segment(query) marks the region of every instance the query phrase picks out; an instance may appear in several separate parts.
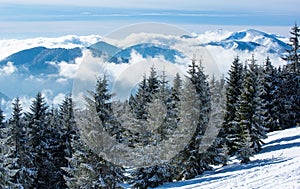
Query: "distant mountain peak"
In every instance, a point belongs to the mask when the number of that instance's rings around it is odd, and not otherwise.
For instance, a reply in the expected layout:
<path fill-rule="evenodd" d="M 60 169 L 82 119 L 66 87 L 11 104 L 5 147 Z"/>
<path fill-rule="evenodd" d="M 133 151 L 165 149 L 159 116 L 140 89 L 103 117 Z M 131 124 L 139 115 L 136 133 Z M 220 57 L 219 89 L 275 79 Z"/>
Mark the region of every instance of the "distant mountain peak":
<path fill-rule="evenodd" d="M 260 47 L 266 50 L 266 52 L 271 53 L 283 54 L 289 47 L 287 44 L 280 40 L 278 36 L 266 33 L 258 30 L 252 29 L 246 29 L 248 30 L 244 30 L 232 33 L 230 36 L 220 41 L 215 41 L 202 45 L 204 46 L 208 45 L 213 46 L 218 46 L 222 47 L 226 49 L 232 49 L 244 51 L 246 50 L 249 51 L 253 51 Z"/>
<path fill-rule="evenodd" d="M 134 51 L 141 55 L 144 58 L 154 58 L 158 56 L 163 56 L 166 60 L 170 62 L 175 63 L 176 59 L 176 56 L 184 58 L 184 55 L 178 51 L 167 46 L 153 43 L 142 43 L 140 44 L 134 45 L 126 48 L 120 51 L 108 60 L 110 61 L 108 62 L 121 63 L 128 63 L 131 57 L 131 53 Z"/>
<path fill-rule="evenodd" d="M 106 56 L 111 57 L 121 50 L 121 49 L 115 46 L 103 41 L 100 41 L 88 47 L 91 51 L 94 56 L 104 56 L 102 55 Z"/>

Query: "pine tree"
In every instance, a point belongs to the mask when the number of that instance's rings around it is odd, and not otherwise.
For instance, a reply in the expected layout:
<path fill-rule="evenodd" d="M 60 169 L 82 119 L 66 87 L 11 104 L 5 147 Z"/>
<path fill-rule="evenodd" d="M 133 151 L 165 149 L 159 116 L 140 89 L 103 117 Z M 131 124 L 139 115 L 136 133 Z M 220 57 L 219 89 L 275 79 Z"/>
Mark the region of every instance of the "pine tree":
<path fill-rule="evenodd" d="M 132 178 L 130 181 L 131 185 L 132 183 L 133 188 L 146 189 L 150 187 L 153 188 L 163 184 L 165 182 L 172 182 L 174 177 L 174 167 L 168 163 L 163 163 L 165 164 L 156 165 L 148 167 L 145 167 L 137 168 L 131 171 Z"/>
<path fill-rule="evenodd" d="M 191 140 L 184 150 L 185 151 L 181 152 L 175 160 L 178 167 L 177 169 L 181 170 L 177 176 L 179 178 L 184 178 L 188 179 L 200 174 L 207 169 L 211 169 L 205 162 L 203 158 L 205 154 L 202 150 L 201 141 L 205 131 L 207 128 L 209 120 L 209 115 L 211 108 L 210 94 L 209 87 L 207 80 L 207 77 L 204 73 L 202 65 L 197 65 L 195 59 L 193 59 L 191 65 L 189 65 L 188 76 L 189 81 L 184 88 L 184 92 L 185 96 L 192 95 L 196 98 L 198 102 L 194 102 L 194 105 L 190 104 L 190 107 L 194 107 L 196 105 L 197 110 L 198 108 L 197 118 L 193 117 L 191 119 L 197 123 L 197 126 L 194 134 Z M 181 107 L 186 103 L 183 101 Z M 186 120 L 180 120 L 184 122 Z"/>
<path fill-rule="evenodd" d="M 295 23 L 294 27 L 292 27 L 292 31 L 290 32 L 292 36 L 291 35 L 290 40 L 291 44 L 289 46 L 291 47 L 287 51 L 288 54 L 282 58 L 287 61 L 290 65 L 286 65 L 289 67 L 288 69 L 294 72 L 298 72 L 300 68 L 300 59 L 299 44 L 300 30 L 299 26 Z"/>
<path fill-rule="evenodd" d="M 72 158 L 68 158 L 69 160 L 69 165 L 66 169 L 70 176 L 70 177 L 66 178 L 67 180 L 67 184 L 69 188 L 121 188 L 118 183 L 122 181 L 123 177 L 122 175 L 123 169 L 112 164 L 106 161 L 93 152 L 78 136 L 72 140 L 72 147 L 74 151 Z"/>
<path fill-rule="evenodd" d="M 300 124 L 300 107 L 299 109 L 300 103 L 300 88 L 299 90 L 300 82 L 300 53 L 299 44 L 300 30 L 297 24 L 292 28 L 290 40 L 291 44 L 290 45 L 290 49 L 287 50 L 287 55 L 282 58 L 287 61 L 288 64 L 285 66 L 281 73 L 282 80 L 280 90 L 288 95 L 284 96 L 281 96 L 280 100 L 283 105 L 284 106 L 280 109 L 282 114 L 281 120 L 282 128 L 288 128 Z"/>
<path fill-rule="evenodd" d="M 10 183 L 10 177 L 9 170 L 7 167 L 7 154 L 10 150 L 10 146 L 7 146 L 7 139 L 9 136 L 9 132 L 7 126 L 4 122 L 5 116 L 4 118 L 3 112 L 0 108 L 0 188 L 6 189 L 10 188 L 11 184 Z"/>
<path fill-rule="evenodd" d="M 152 66 L 150 72 L 149 78 L 147 80 L 147 87 L 149 95 L 150 93 L 150 97 L 151 97 L 157 93 L 158 93 L 160 86 L 160 81 L 157 74 L 156 70 L 154 66 Z"/>
<path fill-rule="evenodd" d="M 228 146 L 229 150 L 229 154 L 233 154 L 234 150 L 231 137 L 232 138 L 236 131 L 235 130 L 235 122 L 238 105 L 239 104 L 237 104 L 243 89 L 243 67 L 240 61 L 239 57 L 236 57 L 233 62 L 230 69 L 228 74 L 230 78 L 227 78 L 226 99 L 226 104 L 225 108 L 224 121 L 218 137 L 223 138 L 223 139 L 222 143 L 227 146 Z"/>
<path fill-rule="evenodd" d="M 263 120 L 262 121 L 263 126 L 267 128 L 270 131 L 278 130 L 279 126 L 279 124 L 278 120 L 280 119 L 280 115 L 278 115 L 278 103 L 279 103 L 277 98 L 278 94 L 278 77 L 276 71 L 276 70 L 273 66 L 269 58 L 270 57 L 267 57 L 263 69 L 259 78 L 258 89 L 258 96 L 260 100 L 259 109 L 260 107 L 259 113 Z"/>
<path fill-rule="evenodd" d="M 146 77 L 144 76 L 142 81 L 139 84 L 137 92 L 135 96 L 131 96 L 129 103 L 131 107 L 132 112 L 134 113 L 136 118 L 140 120 L 146 120 L 148 116 L 147 113 L 147 108 L 148 104 L 151 100 L 150 99 L 149 91 Z"/>
<path fill-rule="evenodd" d="M 262 143 L 262 139 L 266 139 L 266 129 L 263 124 L 264 124 L 263 120 L 265 115 L 263 104 L 264 102 L 259 95 L 259 74 L 260 70 L 257 65 L 253 55 L 244 81 L 244 88 L 239 100 L 238 109 L 236 117 L 236 127 L 237 131 L 233 142 L 237 156 L 242 158 L 241 162 L 247 163 L 249 161 L 249 157 L 255 152 L 258 152 L 261 148 Z M 245 150 L 249 150 L 248 152 Z M 249 145 L 251 146 L 244 146 Z"/>
<path fill-rule="evenodd" d="M 74 105 L 73 100 L 71 96 L 66 96 L 63 102 L 59 106 L 59 118 L 60 124 L 62 128 L 60 128 L 63 142 L 65 145 L 65 150 L 64 148 L 65 154 L 65 156 L 71 158 L 72 156 L 72 149 L 71 142 L 74 136 L 76 136 L 77 130 L 75 119 L 74 110 Z"/>
<path fill-rule="evenodd" d="M 43 137 L 44 135 L 44 144 L 43 148 L 46 153 L 41 155 L 46 155 L 43 157 L 44 161 L 44 165 L 47 165 L 47 170 L 44 170 L 44 174 L 47 174 L 47 180 L 44 181 L 44 186 L 54 188 L 67 188 L 66 182 L 64 178 L 65 172 L 62 168 L 67 166 L 68 164 L 66 152 L 67 152 L 66 147 L 66 142 L 63 137 L 62 127 L 65 127 L 61 123 L 59 111 L 55 108 L 51 108 L 51 109 L 47 117 L 46 128 L 45 126 Z"/>
<path fill-rule="evenodd" d="M 228 155 L 228 149 L 225 143 L 223 143 L 223 136 L 219 136 L 219 132 L 222 126 L 224 118 L 225 106 L 225 92 L 224 79 L 222 78 L 218 81 L 216 81 L 214 75 L 210 82 L 211 100 L 212 105 L 211 107 L 210 124 L 206 131 L 206 137 L 203 143 L 207 143 L 208 147 L 206 155 L 206 159 L 205 161 L 209 164 L 219 165 L 220 164 L 226 164 L 228 160 L 229 156 Z M 213 144 L 205 142 L 208 141 L 213 141 Z"/>
<path fill-rule="evenodd" d="M 112 108 L 111 95 L 108 89 L 108 81 L 105 76 L 98 78 L 94 91 L 90 91 L 90 97 L 86 97 L 87 105 L 87 110 L 80 111 L 76 113 L 77 118 L 81 127 L 81 132 L 77 132 L 75 136 L 72 137 L 72 151 L 73 153 L 72 158 L 67 158 L 69 162 L 68 168 L 65 168 L 70 176 L 66 178 L 68 186 L 72 188 L 77 188 L 81 187 L 86 188 L 114 188 L 118 187 L 118 183 L 123 179 L 123 174 L 122 176 L 123 169 L 103 159 L 100 155 L 102 152 L 98 142 L 93 140 L 93 137 L 88 137 L 91 133 L 95 133 L 97 129 L 106 131 L 107 132 L 118 140 L 123 131 L 118 129 L 120 129 L 120 125 L 114 115 Z M 86 134 L 81 136 L 80 133 L 84 133 Z"/>
<path fill-rule="evenodd" d="M 280 73 L 280 79 L 281 77 L 279 89 L 280 91 L 279 99 L 280 103 L 280 116 L 279 122 L 282 129 L 290 128 L 291 127 L 295 126 L 300 123 L 300 112 L 299 114 L 300 108 L 300 88 L 299 90 L 300 82 L 300 72 L 292 72 L 285 68 Z"/>
<path fill-rule="evenodd" d="M 28 123 L 27 126 L 27 136 L 24 156 L 24 165 L 21 169 L 20 175 L 20 179 L 23 187 L 27 188 L 42 187 L 42 188 L 47 187 L 45 182 L 48 180 L 47 169 L 48 163 L 50 163 L 47 158 L 48 156 L 48 152 L 45 148 L 48 146 L 47 140 L 45 136 L 46 132 L 46 121 L 48 113 L 48 106 L 47 106 L 44 98 L 41 93 L 37 93 L 36 97 L 35 97 L 30 108 L 30 112 L 26 114 L 26 119 Z"/>
<path fill-rule="evenodd" d="M 11 129 L 11 138 L 10 142 L 12 147 L 13 147 L 12 153 L 10 155 L 11 160 L 9 168 L 13 173 L 11 174 L 12 182 L 21 187 L 19 173 L 22 166 L 24 166 L 24 161 L 25 147 L 24 145 L 26 137 L 24 121 L 23 116 L 22 109 L 19 98 L 16 98 L 14 102 L 11 104 L 13 105 L 12 110 L 12 117 L 9 121 L 9 126 Z"/>

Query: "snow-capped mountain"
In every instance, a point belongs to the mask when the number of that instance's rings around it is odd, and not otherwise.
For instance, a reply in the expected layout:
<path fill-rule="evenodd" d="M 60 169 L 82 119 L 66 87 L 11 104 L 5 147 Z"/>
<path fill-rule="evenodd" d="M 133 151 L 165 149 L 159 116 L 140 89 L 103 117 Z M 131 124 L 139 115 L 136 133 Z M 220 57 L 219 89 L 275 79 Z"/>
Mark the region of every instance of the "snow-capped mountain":
<path fill-rule="evenodd" d="M 177 50 L 169 48 L 171 47 L 159 45 L 151 43 L 141 43 L 143 44 L 139 44 L 132 46 L 131 46 L 120 51 L 109 59 L 109 62 L 120 63 L 129 63 L 131 56 L 132 52 L 138 53 L 139 54 L 144 58 L 154 58 L 158 56 L 163 56 L 165 60 L 169 61 L 170 62 L 175 63 L 176 57 L 184 58 L 184 55 L 180 52 Z"/>
<path fill-rule="evenodd" d="M 94 56 L 101 57 L 105 57 L 110 58 L 115 55 L 115 54 L 121 50 L 121 49 L 115 46 L 110 44 L 103 41 L 100 41 L 96 43 L 88 47 L 88 48 L 92 53 Z"/>
<path fill-rule="evenodd" d="M 12 99 L 18 96 L 26 95 L 28 98 L 34 96 L 37 92 L 46 91 L 48 97 L 50 101 L 63 94 L 72 92 L 73 81 L 82 62 L 86 57 L 87 51 L 95 58 L 101 57 L 103 62 L 100 68 L 110 74 L 110 78 L 115 79 L 119 77 L 126 78 L 128 67 L 132 62 L 143 62 L 147 63 L 149 59 L 153 58 L 160 63 L 164 62 L 186 66 L 194 55 L 203 57 L 208 56 L 211 61 L 203 61 L 205 67 L 209 74 L 220 75 L 226 73 L 234 57 L 238 55 L 246 60 L 250 58 L 252 53 L 262 62 L 268 55 L 273 60 L 274 65 L 279 65 L 283 63 L 280 58 L 281 54 L 289 47 L 281 37 L 251 29 L 237 32 L 206 32 L 202 34 L 195 34 L 179 36 L 137 33 L 121 40 L 108 38 L 95 35 L 87 36 L 74 36 L 70 35 L 57 38 L 43 38 L 16 40 L 0 40 L 0 57 L 4 57 L 0 62 L 0 83 L 1 91 Z M 83 75 L 90 75 L 92 79 L 97 70 L 92 70 L 95 72 L 84 72 Z"/>
<path fill-rule="evenodd" d="M 218 41 L 212 41 L 202 45 L 207 46 L 207 45 L 216 46 L 220 46 L 226 49 L 233 49 L 237 50 L 244 51 L 246 50 L 251 52 L 258 48 L 263 49 L 265 49 L 266 52 L 271 53 L 278 53 L 280 54 L 285 52 L 289 47 L 287 44 L 280 40 L 280 37 L 273 34 L 268 34 L 258 30 L 250 29 L 248 30 L 242 31 L 232 33 L 230 36 L 222 40 Z"/>
<path fill-rule="evenodd" d="M 29 75 L 52 74 L 56 74 L 58 71 L 57 62 L 63 62 L 74 63 L 76 58 L 83 56 L 81 50 L 79 47 L 69 49 L 61 48 L 52 48 L 52 49 L 44 47 L 34 47 L 34 48 L 23 50 L 19 52 L 15 53 L 0 61 L 0 65 L 4 65 L 8 62 L 11 62 L 17 67 L 19 75 L 20 74 L 28 73 Z"/>

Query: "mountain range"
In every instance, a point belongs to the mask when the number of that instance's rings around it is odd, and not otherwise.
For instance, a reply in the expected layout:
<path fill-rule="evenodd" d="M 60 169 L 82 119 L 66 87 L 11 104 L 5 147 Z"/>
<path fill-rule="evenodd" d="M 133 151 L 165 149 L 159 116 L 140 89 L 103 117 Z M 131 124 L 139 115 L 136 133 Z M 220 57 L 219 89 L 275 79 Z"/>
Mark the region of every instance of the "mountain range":
<path fill-rule="evenodd" d="M 139 54 L 144 58 L 162 56 L 168 61 L 174 63 L 177 57 L 183 58 L 185 55 L 181 52 L 175 49 L 165 45 L 160 45 L 153 43 L 142 43 L 123 48 L 108 43 L 104 41 L 100 41 L 87 47 L 63 48 L 48 48 L 41 46 L 35 47 L 17 52 L 1 60 L 0 61 L 0 67 L 4 65 L 8 62 L 13 62 L 20 72 L 27 72 L 33 75 L 46 74 L 55 74 L 58 70 L 57 63 L 64 62 L 74 64 L 76 59 L 83 56 L 82 50 L 87 49 L 91 51 L 94 56 L 98 57 L 103 56 L 107 58 L 108 62 L 121 63 L 127 63 L 130 61 L 131 53 L 135 52 Z M 213 46 L 220 47 L 224 49 L 231 49 L 235 50 L 253 52 L 258 49 L 264 49 L 267 53 L 280 54 L 284 53 L 290 47 L 284 42 L 283 42 L 281 37 L 273 34 L 269 34 L 252 29 L 232 33 L 231 35 L 221 40 L 215 40 L 205 43 L 198 42 L 201 47 Z M 184 35 L 180 38 L 189 40 L 193 39 L 197 40 L 197 36 Z M 76 44 L 80 44 L 80 41 L 76 40 Z"/>
<path fill-rule="evenodd" d="M 204 46 L 220 46 L 226 49 L 232 49 L 244 51 L 247 50 L 247 51 L 252 52 L 256 49 L 260 48 L 264 48 L 268 53 L 276 53 L 280 54 L 285 52 L 289 47 L 286 43 L 281 40 L 281 38 L 273 34 L 268 34 L 258 30 L 250 29 L 248 30 L 242 31 L 232 33 L 229 37 L 228 37 L 219 41 L 212 41 L 208 43 L 202 44 Z"/>
<path fill-rule="evenodd" d="M 80 62 L 86 51 L 90 51 L 93 57 L 102 57 L 107 62 L 105 69 L 115 73 L 113 77 L 117 77 L 116 72 L 121 71 L 124 64 L 129 64 L 134 55 L 139 55 L 141 59 L 154 58 L 162 59 L 173 64 L 179 64 L 185 57 L 189 62 L 194 48 L 199 47 L 207 47 L 208 49 L 217 48 L 216 52 L 212 51 L 210 53 L 215 54 L 214 58 L 220 68 L 222 68 L 222 64 L 229 66 L 233 57 L 240 53 L 248 53 L 250 58 L 252 53 L 260 54 L 265 58 L 267 53 L 276 57 L 280 57 L 289 47 L 285 42 L 286 38 L 256 30 L 251 29 L 236 32 L 216 33 L 209 33 L 194 35 L 175 36 L 171 37 L 167 35 L 157 38 L 155 35 L 146 37 L 142 34 L 139 36 L 147 38 L 144 40 L 134 39 L 137 41 L 123 41 L 105 40 L 105 38 L 97 38 L 99 40 L 86 46 L 88 36 L 84 37 L 84 41 L 80 41 L 81 37 L 72 37 L 71 42 L 68 36 L 65 41 L 61 41 L 61 48 L 58 42 L 54 42 L 56 47 L 52 48 L 46 45 L 49 41 L 43 45 L 43 43 L 11 54 L 0 61 L 0 90 L 4 95 L 0 95 L 1 99 L 7 101 L 21 95 L 31 96 L 39 91 L 47 91 L 48 97 L 46 98 L 53 99 L 63 93 L 72 93 L 73 81 L 76 74 L 76 70 L 79 66 Z M 91 41 L 95 41 L 95 36 L 91 36 Z M 225 67 L 222 73 L 227 72 Z M 1 52 L 6 52 L 3 48 Z M 70 43 L 69 47 L 65 45 Z"/>

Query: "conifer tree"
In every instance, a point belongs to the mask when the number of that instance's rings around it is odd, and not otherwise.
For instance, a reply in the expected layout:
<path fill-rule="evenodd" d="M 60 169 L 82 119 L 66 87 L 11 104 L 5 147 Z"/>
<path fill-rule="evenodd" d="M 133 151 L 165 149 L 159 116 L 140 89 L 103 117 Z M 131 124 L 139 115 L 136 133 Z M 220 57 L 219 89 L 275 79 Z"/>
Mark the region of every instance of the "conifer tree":
<path fill-rule="evenodd" d="M 260 73 L 258 87 L 259 85 L 258 92 L 258 97 L 260 100 L 260 104 L 258 104 L 259 108 L 256 112 L 260 114 L 262 121 L 262 125 L 267 128 L 270 131 L 278 130 L 279 126 L 279 124 L 278 120 L 280 119 L 280 115 L 278 115 L 278 103 L 279 103 L 277 98 L 278 96 L 278 78 L 276 70 L 273 66 L 269 57 L 268 56 L 262 69 L 262 72 Z"/>
<path fill-rule="evenodd" d="M 239 100 L 238 109 L 236 117 L 236 131 L 235 137 L 233 142 L 236 153 L 237 156 L 242 158 L 241 162 L 246 163 L 249 161 L 249 157 L 255 152 L 258 152 L 261 148 L 262 143 L 262 139 L 266 139 L 266 129 L 263 124 L 263 116 L 265 116 L 262 107 L 263 102 L 259 95 L 258 97 L 259 89 L 258 91 L 259 81 L 259 69 L 253 55 L 244 81 L 244 88 Z M 249 145 L 251 146 L 244 146 Z"/>
<path fill-rule="evenodd" d="M 296 72 L 298 72 L 300 68 L 300 59 L 299 44 L 300 30 L 299 26 L 295 23 L 294 27 L 292 27 L 292 31 L 289 33 L 293 36 L 290 37 L 290 40 L 291 44 L 289 44 L 290 48 L 290 49 L 287 50 L 287 55 L 282 58 L 287 61 L 290 65 L 287 65 L 291 71 Z"/>
<path fill-rule="evenodd" d="M 228 155 L 228 148 L 224 142 L 222 137 L 224 137 L 218 134 L 222 126 L 224 118 L 225 106 L 225 92 L 224 79 L 222 78 L 218 81 L 216 80 L 214 76 L 213 77 L 210 82 L 211 100 L 211 105 L 210 124 L 206 131 L 207 135 L 206 140 L 213 141 L 213 144 L 206 144 L 211 146 L 207 149 L 206 158 L 205 162 L 206 161 L 210 164 L 218 165 L 221 164 L 226 164 L 228 160 L 229 156 Z"/>
<path fill-rule="evenodd" d="M 45 137 L 47 124 L 46 123 L 48 112 L 48 107 L 46 103 L 44 98 L 41 93 L 37 93 L 37 94 L 31 105 L 30 110 L 26 115 L 27 125 L 27 134 L 26 143 L 24 157 L 25 161 L 24 163 L 24 167 L 21 168 L 20 177 L 23 187 L 28 188 L 40 187 L 44 188 L 49 186 L 45 185 L 48 177 L 47 172 L 47 168 L 49 162 L 46 158 L 48 157 L 48 151 L 44 148 L 46 148 L 48 144 L 47 137 Z"/>
<path fill-rule="evenodd" d="M 225 108 L 224 121 L 218 137 L 223 138 L 223 142 L 222 143 L 229 147 L 229 154 L 233 154 L 234 148 L 233 150 L 232 138 L 236 131 L 235 130 L 235 124 L 236 114 L 238 106 L 238 101 L 242 92 L 243 88 L 243 67 L 238 56 L 236 56 L 232 64 L 228 74 L 230 78 L 227 78 L 226 99 L 226 104 Z"/>
<path fill-rule="evenodd" d="M 123 172 L 122 168 L 113 165 L 105 160 L 99 156 L 86 145 L 78 134 L 77 137 L 72 140 L 72 147 L 74 151 L 72 158 L 68 158 L 69 160 L 69 165 L 66 169 L 70 176 L 66 178 L 68 187 L 71 188 L 121 188 L 118 183 L 119 183 L 123 180 L 122 172 Z"/>
<path fill-rule="evenodd" d="M 20 170 L 23 165 L 24 167 L 24 160 L 25 148 L 24 143 L 25 145 L 26 134 L 23 116 L 22 109 L 19 98 L 16 98 L 14 102 L 11 104 L 13 105 L 12 110 L 12 117 L 9 121 L 9 126 L 11 130 L 10 136 L 11 138 L 10 142 L 14 150 L 12 152 L 10 156 L 11 160 L 9 169 L 14 172 L 11 176 L 12 182 L 21 187 L 20 183 L 21 179 L 19 176 Z"/>
<path fill-rule="evenodd" d="M 195 117 L 191 118 L 197 123 L 197 126 L 194 134 L 191 140 L 184 150 L 179 156 L 177 162 L 179 166 L 179 173 L 178 177 L 187 179 L 192 178 L 200 174 L 207 169 L 210 168 L 206 163 L 203 158 L 205 154 L 201 150 L 201 141 L 205 131 L 207 128 L 209 120 L 209 115 L 211 108 L 210 94 L 209 87 L 207 80 L 207 77 L 204 73 L 204 71 L 200 60 L 200 65 L 197 65 L 195 59 L 193 59 L 191 65 L 189 65 L 188 76 L 189 81 L 184 88 L 184 93 L 187 95 L 185 96 L 192 95 L 196 97 L 198 102 L 194 102 L 194 105 L 190 105 L 192 107 L 197 104 L 198 113 L 196 119 Z M 189 93 L 188 95 L 185 93 Z"/>
<path fill-rule="evenodd" d="M 149 78 L 147 80 L 147 87 L 149 95 L 150 93 L 150 98 L 158 92 L 160 87 L 160 81 L 157 74 L 156 70 L 154 66 L 152 66 L 150 72 Z M 151 102 L 151 99 L 150 100 Z"/>
<path fill-rule="evenodd" d="M 148 104 L 151 100 L 150 101 L 150 96 L 147 81 L 146 76 L 144 76 L 142 81 L 139 84 L 137 92 L 135 96 L 131 96 L 129 103 L 131 107 L 132 112 L 135 114 L 137 119 L 142 120 L 146 120 L 148 116 L 147 113 L 147 108 Z"/>
<path fill-rule="evenodd" d="M 286 128 L 294 126 L 300 123 L 300 107 L 299 109 L 300 103 L 300 88 L 299 90 L 300 82 L 300 52 L 299 45 L 300 29 L 296 23 L 295 26 L 292 28 L 290 40 L 291 44 L 290 45 L 290 49 L 287 50 L 287 55 L 282 58 L 287 61 L 288 64 L 285 66 L 281 73 L 281 85 L 280 90 L 288 95 L 284 96 L 281 96 L 280 100 L 283 105 L 281 109 L 280 108 L 282 115 L 281 120 L 282 128 Z"/>
<path fill-rule="evenodd" d="M 4 118 L 3 112 L 0 108 L 0 188 L 8 189 L 11 185 L 10 184 L 10 177 L 9 170 L 7 167 L 7 153 L 9 152 L 10 148 L 9 146 L 6 146 L 7 144 L 8 131 L 7 126 L 4 122 L 5 116 Z"/>
<path fill-rule="evenodd" d="M 61 127 L 60 129 L 61 131 L 61 137 L 65 146 L 65 150 L 64 148 L 65 154 L 65 156 L 71 158 L 72 156 L 72 149 L 71 142 L 74 136 L 75 138 L 77 131 L 77 129 L 75 120 L 74 109 L 74 105 L 72 97 L 67 95 L 63 101 L 62 104 L 59 105 L 59 119 Z"/>

